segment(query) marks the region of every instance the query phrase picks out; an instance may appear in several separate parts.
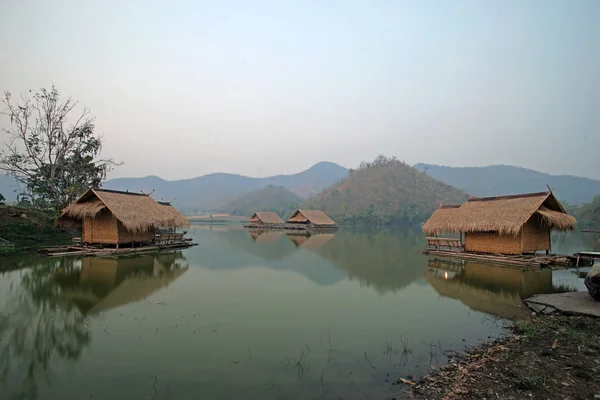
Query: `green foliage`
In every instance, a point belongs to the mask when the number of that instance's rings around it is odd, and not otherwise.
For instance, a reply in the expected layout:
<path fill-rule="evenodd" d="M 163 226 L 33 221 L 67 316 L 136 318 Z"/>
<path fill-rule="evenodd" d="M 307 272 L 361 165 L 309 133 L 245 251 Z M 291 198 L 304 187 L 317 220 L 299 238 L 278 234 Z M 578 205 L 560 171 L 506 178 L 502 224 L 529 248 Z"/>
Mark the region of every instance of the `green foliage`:
<path fill-rule="evenodd" d="M 73 201 L 88 187 L 99 187 L 106 176 L 107 171 L 115 164 L 111 159 L 98 159 L 102 146 L 102 138 L 94 133 L 94 120 L 86 108 L 69 122 L 77 103 L 71 99 L 61 102 L 58 90 L 54 86 L 49 90 L 43 89 L 33 93 L 32 97 L 23 97 L 20 103 L 14 103 L 10 92 L 6 92 L 3 102 L 6 107 L 6 114 L 10 119 L 10 129 L 2 129 L 10 137 L 5 149 L 0 155 L 0 169 L 13 176 L 20 182 L 25 184 L 32 199 L 39 199 L 58 211 Z"/>
<path fill-rule="evenodd" d="M 569 204 L 563 201 L 562 203 L 566 210 L 577 219 L 580 227 L 589 227 L 593 228 L 600 227 L 600 195 L 598 195 L 593 198 L 592 202 L 579 205 L 575 205 Z"/>
<path fill-rule="evenodd" d="M 285 220 L 298 208 L 302 198 L 296 194 L 282 187 L 274 186 L 267 186 L 267 187 L 254 191 L 228 203 L 223 210 L 231 215 L 246 216 L 250 216 L 255 212 L 275 212 Z"/>
<path fill-rule="evenodd" d="M 301 207 L 308 208 L 322 209 L 338 222 L 342 223 L 383 225 L 409 223 L 419 223 L 424 221 L 442 204 L 460 204 L 467 200 L 467 195 L 461 191 L 432 178 L 425 174 L 394 158 L 390 158 L 380 155 L 372 162 L 362 162 L 357 169 L 350 170 L 349 176 L 334 187 L 326 190 L 314 198 L 305 202 Z"/>
<path fill-rule="evenodd" d="M 5 203 L 4 203 L 6 199 L 0 192 L 0 205 L 5 205 Z"/>
<path fill-rule="evenodd" d="M 29 208 L 6 206 L 0 206 L 0 238 L 14 245 L 11 251 L 6 249 L 1 254 L 5 254 L 31 247 L 35 247 L 44 242 L 50 243 L 68 240 L 71 235 L 61 231 L 54 226 L 54 222 L 56 215 L 50 211 L 45 211 L 33 208 Z"/>

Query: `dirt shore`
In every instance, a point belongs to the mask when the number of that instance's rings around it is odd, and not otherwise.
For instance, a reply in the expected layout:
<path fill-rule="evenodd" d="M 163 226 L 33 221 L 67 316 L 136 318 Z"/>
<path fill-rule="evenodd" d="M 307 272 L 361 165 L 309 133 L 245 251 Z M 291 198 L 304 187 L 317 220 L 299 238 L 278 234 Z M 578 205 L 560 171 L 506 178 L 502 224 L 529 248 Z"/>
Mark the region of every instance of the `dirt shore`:
<path fill-rule="evenodd" d="M 600 399 L 600 319 L 584 317 L 549 316 L 541 315 L 525 320 L 517 321 L 512 328 L 513 334 L 505 338 L 490 342 L 473 349 L 465 355 L 452 355 L 447 366 L 428 375 L 412 386 L 411 398 L 428 400 L 439 399 L 551 399 Z"/>

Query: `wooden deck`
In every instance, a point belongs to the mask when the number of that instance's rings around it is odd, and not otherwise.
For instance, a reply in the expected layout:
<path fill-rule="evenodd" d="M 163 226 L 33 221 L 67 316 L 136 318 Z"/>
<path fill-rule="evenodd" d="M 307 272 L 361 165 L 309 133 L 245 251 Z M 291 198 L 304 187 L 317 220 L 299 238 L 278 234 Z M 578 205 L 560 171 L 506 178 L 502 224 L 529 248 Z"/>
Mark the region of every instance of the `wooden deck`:
<path fill-rule="evenodd" d="M 454 258 L 466 260 L 480 261 L 497 264 L 509 265 L 533 268 L 550 267 L 565 268 L 579 266 L 588 266 L 593 264 L 593 259 L 582 256 L 578 257 L 574 256 L 560 255 L 553 254 L 547 255 L 516 255 L 512 256 L 508 255 L 484 254 L 463 251 L 434 249 L 429 248 L 422 251 L 423 254 L 450 258 Z"/>
<path fill-rule="evenodd" d="M 114 248 L 78 245 L 64 246 L 47 247 L 39 249 L 39 251 L 51 257 L 68 256 L 83 256 L 106 257 L 122 255 L 128 255 L 149 252 L 155 252 L 164 250 L 188 248 L 198 244 L 188 240 L 187 241 L 183 241 L 168 243 L 164 243 L 145 245 L 137 247 L 123 248 Z"/>
<path fill-rule="evenodd" d="M 248 224 L 243 226 L 246 228 L 264 230 L 280 230 L 303 231 L 335 231 L 339 229 L 337 225 L 332 226 L 330 225 L 301 224 L 288 223 L 282 224 Z"/>

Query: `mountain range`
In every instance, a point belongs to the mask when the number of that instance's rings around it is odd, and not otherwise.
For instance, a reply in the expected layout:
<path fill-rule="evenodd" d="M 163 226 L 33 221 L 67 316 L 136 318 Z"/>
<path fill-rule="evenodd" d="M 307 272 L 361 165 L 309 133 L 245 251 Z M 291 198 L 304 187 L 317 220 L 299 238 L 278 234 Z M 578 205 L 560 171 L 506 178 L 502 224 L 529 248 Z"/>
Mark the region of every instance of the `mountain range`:
<path fill-rule="evenodd" d="M 499 165 L 480 167 L 452 167 L 419 163 L 413 167 L 426 173 L 432 177 L 464 191 L 474 196 L 491 196 L 546 191 L 548 186 L 555 189 L 557 196 L 563 201 L 573 204 L 590 203 L 594 197 L 600 194 L 600 181 L 581 177 L 566 175 L 552 175 L 520 167 L 504 165 Z"/>
<path fill-rule="evenodd" d="M 257 178 L 225 173 L 215 173 L 194 178 L 168 181 L 156 176 L 110 179 L 103 184 L 105 188 L 120 190 L 154 192 L 153 197 L 159 200 L 173 201 L 175 206 L 187 214 L 221 211 L 231 203 L 254 191 L 270 186 L 281 187 L 294 193 L 303 199 L 315 197 L 323 191 L 332 187 L 348 176 L 349 170 L 337 164 L 329 162 L 321 162 L 304 171 L 296 174 Z M 520 167 L 501 165 L 481 167 L 451 167 L 421 163 L 414 166 L 417 170 L 424 172 L 429 176 L 474 196 L 489 196 L 542 191 L 547 190 L 546 184 L 553 188 L 560 199 L 571 204 L 578 204 L 591 202 L 595 195 L 600 194 L 600 181 L 581 177 L 564 175 L 552 175 Z M 13 178 L 0 173 L 0 193 L 10 201 L 16 200 L 16 184 Z M 367 203 L 366 206 L 387 207 L 384 203 Z M 367 193 L 364 200 L 372 196 Z M 362 203 L 358 199 L 356 204 Z M 313 201 L 314 206 L 319 205 Z"/>
<path fill-rule="evenodd" d="M 304 198 L 317 194 L 322 190 L 333 185 L 348 175 L 348 169 L 332 162 L 320 162 L 308 169 L 299 173 L 290 175 L 280 175 L 262 178 L 255 178 L 232 174 L 222 173 L 216 173 L 189 179 L 168 181 L 155 176 L 151 176 L 140 178 L 119 178 L 106 181 L 103 187 L 109 189 L 149 193 L 154 191 L 153 197 L 159 200 L 172 201 L 174 205 L 184 213 L 196 213 L 214 211 L 220 211 L 227 203 L 248 193 L 269 186 L 280 186 Z"/>
<path fill-rule="evenodd" d="M 223 207 L 222 211 L 229 214 L 239 216 L 251 216 L 255 211 L 271 212 L 275 212 L 283 218 L 284 220 L 291 216 L 294 211 L 299 208 L 304 199 L 300 196 L 293 192 L 280 186 L 269 186 L 253 191 L 231 201 Z"/>

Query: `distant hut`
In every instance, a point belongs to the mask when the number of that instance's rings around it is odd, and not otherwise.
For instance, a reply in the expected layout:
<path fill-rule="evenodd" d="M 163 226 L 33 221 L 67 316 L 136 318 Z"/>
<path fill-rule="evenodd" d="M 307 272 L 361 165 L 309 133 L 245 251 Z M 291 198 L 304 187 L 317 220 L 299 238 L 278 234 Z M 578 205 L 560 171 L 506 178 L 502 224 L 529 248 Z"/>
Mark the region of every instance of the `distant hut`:
<path fill-rule="evenodd" d="M 249 220 L 249 224 L 253 226 L 268 226 L 278 224 L 284 224 L 284 222 L 278 214 L 274 212 L 255 212 Z"/>
<path fill-rule="evenodd" d="M 188 226 L 190 222 L 170 205 L 161 205 L 148 195 L 143 194 L 102 189 L 88 189 L 83 195 L 65 209 L 57 221 L 58 224 L 72 226 L 77 222 L 82 229 L 82 242 L 89 244 L 102 244 L 117 245 L 131 243 L 141 243 L 154 241 L 156 229 L 161 228 L 172 228 Z"/>
<path fill-rule="evenodd" d="M 473 252 L 499 254 L 513 254 L 532 253 L 551 250 L 551 230 L 565 231 L 574 229 L 577 223 L 576 219 L 568 214 L 552 192 L 535 193 L 496 197 L 472 198 L 459 207 L 440 207 L 423 226 L 423 231 L 428 234 L 455 233 L 464 234 L 464 247 L 466 251 Z"/>
<path fill-rule="evenodd" d="M 332 228 L 336 227 L 336 223 L 324 212 L 321 210 L 304 210 L 300 209 L 295 211 L 293 215 L 287 220 L 287 223 L 312 225 L 316 227 Z"/>

